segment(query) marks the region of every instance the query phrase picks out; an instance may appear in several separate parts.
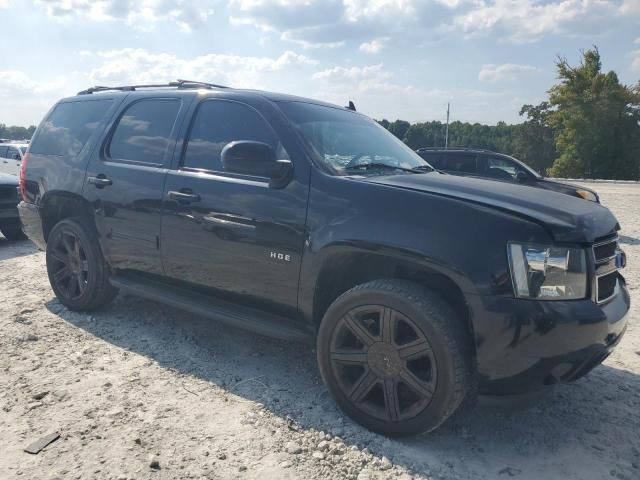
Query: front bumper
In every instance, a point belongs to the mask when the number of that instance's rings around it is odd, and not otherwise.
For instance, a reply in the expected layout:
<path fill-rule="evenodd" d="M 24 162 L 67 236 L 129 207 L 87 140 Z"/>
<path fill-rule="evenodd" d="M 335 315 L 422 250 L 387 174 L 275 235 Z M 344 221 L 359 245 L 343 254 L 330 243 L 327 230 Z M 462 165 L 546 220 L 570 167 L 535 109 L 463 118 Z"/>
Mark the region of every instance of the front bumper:
<path fill-rule="evenodd" d="M 46 242 L 44 238 L 42 222 L 38 206 L 37 205 L 21 201 L 18 205 L 18 211 L 22 225 L 22 230 L 28 238 L 36 244 L 36 246 L 42 250 L 46 250 Z"/>
<path fill-rule="evenodd" d="M 620 274 L 618 294 L 605 304 L 596 304 L 592 300 L 550 301 L 527 300 L 507 297 L 471 296 L 467 298 L 471 310 L 475 336 L 479 382 L 479 394 L 504 395 L 525 393 L 554 383 L 574 381 L 587 373 L 605 359 L 620 340 L 626 328 L 626 315 L 630 306 L 630 298 L 624 279 Z"/>

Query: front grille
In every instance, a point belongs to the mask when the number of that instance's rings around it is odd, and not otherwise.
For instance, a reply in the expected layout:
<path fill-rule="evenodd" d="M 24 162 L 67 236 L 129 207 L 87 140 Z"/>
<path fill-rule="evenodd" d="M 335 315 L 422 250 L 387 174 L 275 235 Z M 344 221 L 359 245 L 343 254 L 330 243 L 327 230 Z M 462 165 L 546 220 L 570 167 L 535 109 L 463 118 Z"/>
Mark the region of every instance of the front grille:
<path fill-rule="evenodd" d="M 15 199 L 17 202 L 17 188 L 14 186 L 0 186 L 0 200 L 6 200 L 6 201 Z"/>
<path fill-rule="evenodd" d="M 596 259 L 599 263 L 603 263 L 608 259 L 615 257 L 617 246 L 617 238 L 613 241 L 599 245 L 594 245 L 594 254 Z"/>
<path fill-rule="evenodd" d="M 597 301 L 600 303 L 605 301 L 615 295 L 616 291 L 618 277 L 618 273 L 619 272 L 615 271 L 611 273 L 597 278 L 598 285 L 597 290 Z"/>
<path fill-rule="evenodd" d="M 595 241 L 593 248 L 596 271 L 595 291 L 596 293 L 595 298 L 598 303 L 605 302 L 617 294 L 618 270 L 616 263 L 616 253 L 618 249 L 618 238 L 617 234 L 613 234 Z"/>

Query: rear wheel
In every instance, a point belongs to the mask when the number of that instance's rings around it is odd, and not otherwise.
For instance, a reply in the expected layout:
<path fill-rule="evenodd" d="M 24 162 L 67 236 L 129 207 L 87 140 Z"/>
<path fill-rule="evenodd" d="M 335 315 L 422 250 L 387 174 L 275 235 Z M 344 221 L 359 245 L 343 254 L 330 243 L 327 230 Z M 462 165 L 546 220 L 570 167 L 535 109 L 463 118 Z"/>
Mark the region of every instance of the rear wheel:
<path fill-rule="evenodd" d="M 95 232 L 88 222 L 80 218 L 64 219 L 54 226 L 47 239 L 46 258 L 47 270 L 51 286 L 59 300 L 71 310 L 92 310 L 100 307 L 111 301 L 117 295 L 118 290 L 110 284 L 108 279 L 109 273 L 108 266 L 103 257 Z"/>
<path fill-rule="evenodd" d="M 435 293 L 410 282 L 398 280 L 380 280 L 357 286 L 339 297 L 329 308 L 321 324 L 317 341 L 318 360 L 321 373 L 330 391 L 343 410 L 355 420 L 371 430 L 392 436 L 409 435 L 433 430 L 443 423 L 459 406 L 471 386 L 471 355 L 467 333 L 451 308 Z"/>

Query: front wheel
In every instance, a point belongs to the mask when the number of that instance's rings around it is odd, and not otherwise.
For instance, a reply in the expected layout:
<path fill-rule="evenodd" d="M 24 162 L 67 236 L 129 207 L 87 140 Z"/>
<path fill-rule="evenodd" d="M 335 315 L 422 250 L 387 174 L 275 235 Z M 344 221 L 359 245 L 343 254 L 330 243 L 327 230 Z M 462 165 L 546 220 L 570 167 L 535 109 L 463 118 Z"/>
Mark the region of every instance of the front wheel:
<path fill-rule="evenodd" d="M 46 258 L 47 271 L 51 286 L 59 300 L 71 310 L 92 310 L 100 307 L 111 301 L 119 291 L 109 283 L 109 271 L 108 266 L 104 259 L 94 230 L 90 225 L 88 221 L 81 218 L 72 218 L 63 220 L 56 224 L 51 231 L 47 239 Z"/>
<path fill-rule="evenodd" d="M 320 326 L 317 342 L 317 352 L 320 372 L 328 388 L 341 408 L 356 421 L 373 431 L 392 436 L 410 435 L 433 430 L 443 423 L 458 408 L 471 386 L 471 351 L 468 333 L 451 308 L 437 294 L 414 283 L 400 280 L 378 280 L 355 287 L 342 295 L 330 306 Z"/>

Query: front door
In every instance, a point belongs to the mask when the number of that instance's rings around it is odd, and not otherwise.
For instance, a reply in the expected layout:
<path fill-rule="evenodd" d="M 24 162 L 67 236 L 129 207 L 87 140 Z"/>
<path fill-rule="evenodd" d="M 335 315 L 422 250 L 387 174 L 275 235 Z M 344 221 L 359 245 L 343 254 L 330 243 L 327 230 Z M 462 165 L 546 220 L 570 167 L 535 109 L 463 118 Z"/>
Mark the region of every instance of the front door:
<path fill-rule="evenodd" d="M 114 268 L 127 269 L 157 274 L 163 273 L 159 249 L 159 241 L 163 187 L 168 165 L 176 142 L 175 136 L 181 119 L 191 100 L 180 96 L 163 95 L 162 97 L 139 97 L 133 101 L 126 102 L 103 141 L 101 148 L 95 150 L 87 170 L 84 189 L 84 195 L 93 206 L 97 226 L 105 256 Z"/>
<path fill-rule="evenodd" d="M 246 300 L 247 304 L 253 303 L 288 314 L 296 307 L 298 282 L 303 245 L 308 189 L 302 168 L 295 172 L 294 178 L 286 187 L 279 189 L 270 188 L 267 179 L 223 172 L 220 156 L 223 147 L 230 142 L 240 140 L 260 141 L 271 145 L 281 158 L 287 158 L 287 152 L 275 132 L 261 114 L 251 106 L 231 100 L 208 99 L 197 106 L 180 163 L 177 168 L 169 171 L 165 187 L 161 245 L 165 273 L 176 279 L 208 287 Z"/>

